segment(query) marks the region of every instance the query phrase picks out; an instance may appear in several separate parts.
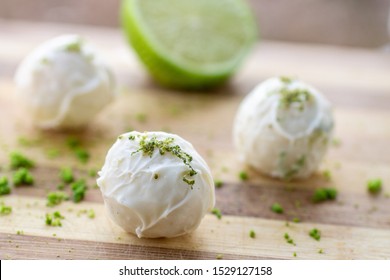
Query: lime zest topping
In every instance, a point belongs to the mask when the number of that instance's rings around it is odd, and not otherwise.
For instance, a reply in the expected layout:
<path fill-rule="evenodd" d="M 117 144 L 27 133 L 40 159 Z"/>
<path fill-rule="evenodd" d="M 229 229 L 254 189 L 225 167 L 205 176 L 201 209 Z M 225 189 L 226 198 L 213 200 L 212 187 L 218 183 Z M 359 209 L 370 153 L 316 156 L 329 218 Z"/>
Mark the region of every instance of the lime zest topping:
<path fill-rule="evenodd" d="M 215 215 L 218 219 L 221 219 L 222 218 L 222 214 L 220 210 L 221 209 L 215 208 L 214 207 L 211 211 L 211 213 Z"/>
<path fill-rule="evenodd" d="M 33 161 L 22 154 L 18 152 L 12 152 L 10 155 L 10 161 L 11 169 L 17 169 L 21 167 L 27 168 L 29 169 L 34 167 L 35 165 L 35 163 Z"/>
<path fill-rule="evenodd" d="M 62 226 L 61 220 L 65 218 L 64 215 L 63 217 L 59 211 L 55 211 L 54 213 L 47 213 L 45 217 L 46 217 L 45 221 L 46 225 L 52 226 L 55 227 Z"/>
<path fill-rule="evenodd" d="M 45 204 L 49 207 L 53 207 L 53 206 L 61 204 L 62 201 L 70 199 L 69 198 L 69 197 L 66 193 L 62 192 L 51 192 L 47 194 L 47 204 Z"/>
<path fill-rule="evenodd" d="M 249 235 L 249 237 L 254 239 L 256 236 L 256 234 L 254 230 L 250 230 Z"/>
<path fill-rule="evenodd" d="M 33 185 L 34 183 L 34 179 L 32 175 L 27 168 L 21 167 L 23 168 L 20 168 L 14 173 L 13 178 L 13 182 L 15 186 L 26 185 Z"/>
<path fill-rule="evenodd" d="M 73 173 L 71 168 L 67 167 L 62 167 L 64 168 L 61 168 L 59 176 L 62 181 L 63 182 L 67 184 L 71 183 L 75 180 L 74 179 Z"/>
<path fill-rule="evenodd" d="M 161 156 L 168 152 L 182 160 L 185 165 L 190 169 L 183 177 L 183 181 L 189 185 L 192 189 L 195 182 L 196 181 L 190 177 L 192 177 L 197 174 L 197 173 L 190 164 L 192 160 L 192 156 L 182 150 L 180 146 L 174 144 L 175 139 L 171 137 L 167 137 L 167 138 L 163 140 L 158 140 L 155 135 L 149 138 L 145 135 L 137 135 L 136 138 L 140 139 L 139 144 L 139 149 L 131 153 L 131 156 L 139 152 L 142 152 L 144 156 L 152 157 L 153 153 L 157 148 Z M 136 136 L 130 135 L 128 139 L 134 141 Z"/>
<path fill-rule="evenodd" d="M 337 196 L 337 190 L 334 188 L 317 188 L 314 193 L 312 200 L 316 203 L 321 202 L 328 200 L 335 200 Z"/>
<path fill-rule="evenodd" d="M 286 233 L 284 235 L 284 240 L 285 238 L 286 242 L 295 246 L 296 246 L 295 242 L 294 241 L 289 235 L 290 234 Z"/>
<path fill-rule="evenodd" d="M 377 194 L 381 191 L 382 187 L 382 180 L 380 179 L 372 179 L 367 182 L 367 190 L 372 194 Z"/>
<path fill-rule="evenodd" d="M 284 76 L 280 76 L 280 79 L 283 83 L 288 84 L 292 82 L 292 79 L 288 77 Z"/>
<path fill-rule="evenodd" d="M 304 108 L 305 104 L 311 101 L 312 100 L 312 96 L 310 92 L 308 90 L 304 89 L 295 89 L 291 90 L 287 88 L 282 88 L 280 91 L 280 104 L 281 108 L 285 109 L 289 109 L 292 104 L 298 104 L 298 108 L 301 112 Z"/>
<path fill-rule="evenodd" d="M 282 214 L 284 211 L 283 207 L 278 203 L 274 203 L 271 207 L 271 210 L 276 213 L 278 214 Z"/>
<path fill-rule="evenodd" d="M 12 210 L 12 207 L 10 206 L 5 205 L 4 202 L 1 202 L 0 205 L 0 215 L 7 215 L 11 214 Z"/>
<path fill-rule="evenodd" d="M 9 186 L 8 178 L 4 176 L 0 177 L 0 196 L 3 195 L 10 194 L 11 190 L 11 188 Z"/>
<path fill-rule="evenodd" d="M 77 203 L 83 200 L 84 199 L 87 188 L 87 186 L 85 182 L 85 180 L 81 179 L 71 184 L 72 194 L 72 200 Z"/>
<path fill-rule="evenodd" d="M 314 229 L 310 230 L 309 235 L 314 239 L 318 241 L 320 240 L 321 236 L 321 231 L 316 228 L 312 228 Z"/>
<path fill-rule="evenodd" d="M 83 40 L 79 39 L 75 41 L 70 43 L 69 44 L 65 46 L 64 50 L 68 52 L 80 53 L 82 48 L 82 41 Z"/>

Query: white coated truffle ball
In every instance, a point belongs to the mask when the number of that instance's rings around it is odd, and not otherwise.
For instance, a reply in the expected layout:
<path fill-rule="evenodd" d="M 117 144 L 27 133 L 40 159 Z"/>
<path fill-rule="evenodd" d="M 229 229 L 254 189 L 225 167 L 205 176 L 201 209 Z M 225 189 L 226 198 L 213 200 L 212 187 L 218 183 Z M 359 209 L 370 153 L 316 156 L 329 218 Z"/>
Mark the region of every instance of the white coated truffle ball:
<path fill-rule="evenodd" d="M 189 142 L 176 135 L 163 132 L 130 132 L 120 136 L 108 152 L 104 165 L 99 173 L 97 183 L 102 193 L 106 208 L 112 220 L 126 231 L 135 234 L 139 237 L 154 238 L 179 236 L 194 231 L 199 225 L 204 215 L 213 208 L 215 203 L 214 182 L 209 168 L 206 163 Z"/>
<path fill-rule="evenodd" d="M 240 105 L 234 122 L 233 133 L 234 142 L 240 159 L 261 172 L 271 176 L 288 180 L 293 179 L 301 179 L 309 177 L 318 168 L 330 142 L 333 126 L 333 121 L 331 105 L 320 92 L 311 86 L 300 81 L 283 77 L 269 79 L 260 84 L 249 94 L 245 98 Z"/>
<path fill-rule="evenodd" d="M 16 72 L 15 77 L 18 99 L 34 124 L 44 129 L 76 129 L 87 125 L 100 110 L 114 98 L 114 80 L 111 72 L 96 51 L 78 35 L 63 35 L 45 42 L 29 54 L 21 63 Z"/>

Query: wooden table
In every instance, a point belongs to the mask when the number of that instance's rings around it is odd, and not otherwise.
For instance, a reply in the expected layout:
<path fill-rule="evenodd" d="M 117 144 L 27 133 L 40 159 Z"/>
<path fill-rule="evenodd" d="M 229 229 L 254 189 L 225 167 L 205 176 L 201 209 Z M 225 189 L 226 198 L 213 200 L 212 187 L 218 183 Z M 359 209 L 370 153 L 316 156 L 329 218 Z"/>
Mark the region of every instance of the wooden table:
<path fill-rule="evenodd" d="M 262 42 L 257 45 L 241 69 L 228 85 L 210 93 L 185 93 L 161 88 L 151 82 L 124 40 L 119 30 L 66 25 L 52 25 L 23 22 L 0 21 L 0 155 L 1 175 L 10 176 L 8 154 L 17 149 L 37 161 L 37 166 L 33 171 L 36 181 L 35 186 L 14 188 L 10 195 L 0 197 L 0 201 L 14 208 L 10 215 L 0 216 L 0 259 L 215 259 L 218 255 L 226 259 L 390 259 L 390 55 L 379 51 L 316 45 L 303 45 L 275 42 Z M 46 194 L 59 184 L 58 171 L 61 166 L 72 166 L 78 178 L 87 177 L 88 170 L 101 167 L 106 153 L 118 135 L 131 129 L 142 131 L 163 130 L 176 133 L 189 140 L 209 163 L 215 179 L 224 181 L 223 187 L 216 190 L 217 206 L 224 213 L 221 221 L 211 214 L 206 215 L 200 226 L 193 234 L 171 239 L 140 239 L 124 232 L 106 217 L 99 189 L 93 188 L 95 179 L 88 177 L 89 188 L 85 201 L 78 204 L 68 201 L 54 208 L 46 207 Z M 239 162 L 232 145 L 231 128 L 234 115 L 241 100 L 256 84 L 273 75 L 288 75 L 298 77 L 320 89 L 333 102 L 336 123 L 335 136 L 341 144 L 332 146 L 318 173 L 306 181 L 287 183 L 264 177 Z M 91 160 L 85 165 L 79 162 L 65 143 L 69 133 L 41 132 L 33 128 L 20 110 L 14 96 L 13 74 L 20 60 L 38 44 L 47 39 L 64 33 L 80 33 L 88 38 L 99 47 L 116 74 L 120 93 L 116 101 L 108 106 L 94 121 L 87 130 L 76 135 L 91 154 Z M 340 192 L 336 201 L 314 204 L 311 200 L 314 188 L 334 185 Z M 58 210 L 65 216 L 62 227 L 45 226 L 45 214 Z M 381 178 L 384 184 L 382 192 L 376 196 L 367 194 L 366 183 L 371 178 Z M 280 215 L 269 210 L 273 202 L 280 202 L 286 212 Z M 322 235 L 320 242 L 313 239 L 307 233 L 313 228 L 321 229 Z M 241 182 L 238 175 L 241 170 L 247 170 L 250 180 Z M 287 243 L 283 236 L 286 232 L 293 238 L 296 246 Z M 328 182 L 321 173 L 329 169 L 333 177 Z M 92 220 L 83 211 L 93 209 L 96 215 Z M 23 145 L 19 140 L 23 137 L 35 141 Z M 256 231 L 256 239 L 249 238 L 249 230 Z M 60 153 L 54 158 L 47 156 L 54 150 Z M 300 223 L 290 222 L 295 217 L 299 217 Z M 139 114 L 146 116 L 145 120 L 139 120 Z"/>

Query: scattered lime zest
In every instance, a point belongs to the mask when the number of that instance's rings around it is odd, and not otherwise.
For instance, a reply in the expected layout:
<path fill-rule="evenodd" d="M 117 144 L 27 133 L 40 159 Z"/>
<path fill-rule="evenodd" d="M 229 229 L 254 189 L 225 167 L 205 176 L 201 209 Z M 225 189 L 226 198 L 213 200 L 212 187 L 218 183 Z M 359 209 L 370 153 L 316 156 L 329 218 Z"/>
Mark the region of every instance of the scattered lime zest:
<path fill-rule="evenodd" d="M 285 76 L 281 76 L 279 77 L 281 81 L 282 82 L 288 84 L 292 82 L 292 79 L 289 77 Z"/>
<path fill-rule="evenodd" d="M 24 235 L 24 231 L 22 230 L 17 230 L 16 234 L 19 235 Z"/>
<path fill-rule="evenodd" d="M 222 218 L 222 214 L 220 210 L 221 209 L 215 208 L 214 207 L 211 211 L 211 213 L 215 215 L 218 219 L 221 219 Z"/>
<path fill-rule="evenodd" d="M 75 41 L 70 43 L 69 44 L 65 46 L 64 50 L 68 52 L 80 53 L 82 48 L 82 41 L 83 40 L 79 39 Z"/>
<path fill-rule="evenodd" d="M 92 209 L 88 210 L 88 213 L 87 214 L 88 218 L 93 219 L 95 218 L 95 211 Z"/>
<path fill-rule="evenodd" d="M 15 186 L 26 185 L 33 185 L 34 183 L 34 179 L 32 175 L 28 169 L 24 167 L 22 167 L 15 171 L 15 172 L 13 175 L 13 182 Z"/>
<path fill-rule="evenodd" d="M 97 171 L 98 173 L 97 169 L 93 168 L 92 168 L 88 170 L 88 175 L 93 178 L 97 176 Z"/>
<path fill-rule="evenodd" d="M 284 235 L 284 240 L 285 238 L 286 242 L 295 246 L 296 246 L 295 242 L 294 241 L 289 235 L 290 234 L 286 233 Z"/>
<path fill-rule="evenodd" d="M 223 254 L 217 254 L 216 257 L 217 260 L 219 260 L 223 259 Z"/>
<path fill-rule="evenodd" d="M 40 140 L 38 139 L 30 139 L 24 136 L 20 136 L 18 139 L 18 143 L 20 146 L 29 147 L 35 146 L 35 145 L 39 144 Z"/>
<path fill-rule="evenodd" d="M 12 213 L 12 207 L 10 206 L 5 205 L 4 202 L 1 202 L 0 205 L 0 215 L 8 215 Z"/>
<path fill-rule="evenodd" d="M 372 194 L 377 194 L 381 191 L 382 187 L 382 180 L 380 179 L 372 179 L 367 182 L 367 190 Z"/>
<path fill-rule="evenodd" d="M 313 197 L 312 198 L 313 202 L 317 203 L 322 202 L 328 200 L 335 200 L 337 196 L 337 190 L 334 188 L 317 188 L 314 193 Z"/>
<path fill-rule="evenodd" d="M 11 189 L 9 185 L 8 178 L 6 176 L 2 176 L 1 178 L 0 176 L 0 196 L 2 195 L 6 195 L 11 193 Z"/>
<path fill-rule="evenodd" d="M 54 211 L 56 212 L 49 214 L 51 213 L 46 213 L 46 217 L 45 221 L 46 225 L 52 226 L 55 227 L 61 227 L 62 225 L 61 220 L 65 219 L 65 217 L 61 215 L 62 214 L 58 211 Z"/>
<path fill-rule="evenodd" d="M 296 104 L 298 105 L 298 109 L 302 111 L 304 108 L 305 104 L 311 101 L 312 99 L 312 95 L 308 90 L 304 89 L 294 89 L 282 88 L 280 91 L 280 103 L 281 108 L 285 109 L 289 109 L 292 104 Z"/>
<path fill-rule="evenodd" d="M 156 181 L 159 177 L 159 174 L 157 173 L 154 174 L 154 178 Z"/>
<path fill-rule="evenodd" d="M 278 214 L 282 214 L 284 211 L 283 207 L 278 203 L 274 203 L 271 207 L 271 210 L 276 213 Z"/>
<path fill-rule="evenodd" d="M 250 230 L 249 233 L 249 237 L 254 239 L 256 236 L 256 234 L 254 230 Z"/>
<path fill-rule="evenodd" d="M 33 161 L 22 154 L 18 152 L 12 152 L 10 155 L 10 162 L 11 169 L 17 169 L 22 167 L 25 168 L 29 169 L 34 167 L 35 165 L 34 161 Z"/>
<path fill-rule="evenodd" d="M 319 254 L 323 254 L 324 252 L 324 251 L 321 247 L 318 251 Z"/>
<path fill-rule="evenodd" d="M 215 179 L 214 184 L 216 188 L 221 188 L 224 184 L 225 183 L 221 180 L 216 180 Z"/>
<path fill-rule="evenodd" d="M 318 241 L 320 240 L 321 236 L 321 231 L 316 228 L 314 228 L 309 231 L 309 236 L 310 236 L 314 239 Z"/>
<path fill-rule="evenodd" d="M 175 139 L 171 137 L 167 137 L 166 139 L 162 140 L 157 140 L 156 136 L 152 136 L 148 139 L 147 135 L 137 135 L 136 137 L 140 139 L 139 144 L 139 149 L 130 154 L 133 155 L 141 151 L 143 155 L 151 157 L 156 149 L 158 150 L 160 155 L 163 156 L 166 152 L 170 153 L 178 158 L 183 161 L 184 165 L 186 165 L 190 170 L 183 177 L 183 181 L 189 185 L 192 190 L 194 183 L 195 185 L 195 180 L 190 177 L 192 177 L 197 174 L 197 173 L 190 164 L 193 158 L 188 153 L 184 152 L 180 146 L 174 144 Z M 135 135 L 130 135 L 128 140 L 135 140 Z"/>
<path fill-rule="evenodd" d="M 62 182 L 66 184 L 68 184 L 74 182 L 74 177 L 72 169 L 69 167 L 62 167 L 60 170 L 59 176 Z"/>
<path fill-rule="evenodd" d="M 241 181 L 245 181 L 249 179 L 249 177 L 246 171 L 242 171 L 239 173 L 239 177 Z"/>
<path fill-rule="evenodd" d="M 283 179 L 288 181 L 292 179 L 293 175 L 294 176 L 305 166 L 306 162 L 306 156 L 304 155 L 300 156 L 295 162 L 285 173 L 283 177 Z"/>
<path fill-rule="evenodd" d="M 297 217 L 295 217 L 291 220 L 295 223 L 300 223 L 300 219 Z"/>
<path fill-rule="evenodd" d="M 63 203 L 61 202 L 69 199 L 69 197 L 66 193 L 62 192 L 51 192 L 47 194 L 47 206 L 52 207 L 56 205 Z"/>
<path fill-rule="evenodd" d="M 88 151 L 83 148 L 81 148 L 79 147 L 74 150 L 76 156 L 80 162 L 84 164 L 87 163 L 90 157 L 90 155 Z"/>
<path fill-rule="evenodd" d="M 83 200 L 84 199 L 87 188 L 87 186 L 84 179 L 79 179 L 71 184 L 72 194 L 72 200 L 77 203 Z"/>
<path fill-rule="evenodd" d="M 293 256 L 296 257 L 297 257 L 297 253 L 295 252 L 293 252 Z"/>

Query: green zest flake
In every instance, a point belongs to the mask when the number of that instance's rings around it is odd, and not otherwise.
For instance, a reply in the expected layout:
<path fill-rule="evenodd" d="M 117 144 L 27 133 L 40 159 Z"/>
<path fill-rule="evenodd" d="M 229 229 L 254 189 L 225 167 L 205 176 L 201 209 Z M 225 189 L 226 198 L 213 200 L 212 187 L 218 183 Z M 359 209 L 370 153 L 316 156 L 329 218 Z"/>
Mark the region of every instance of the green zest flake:
<path fill-rule="evenodd" d="M 20 153 L 16 152 L 12 152 L 10 155 L 10 160 L 11 164 L 10 164 L 12 169 L 16 169 L 22 167 L 27 168 L 29 169 L 34 167 L 35 165 L 35 163 L 31 160 L 26 157 Z"/>
<path fill-rule="evenodd" d="M 297 257 L 297 253 L 295 252 L 293 252 L 293 256 L 296 257 Z"/>
<path fill-rule="evenodd" d="M 289 109 L 292 104 L 299 104 L 299 110 L 303 110 L 304 108 L 305 103 L 306 103 L 312 100 L 312 96 L 310 92 L 308 90 L 302 89 L 297 89 L 291 90 L 286 88 L 282 88 L 280 92 L 280 106 L 285 109 Z"/>
<path fill-rule="evenodd" d="M 84 198 L 87 188 L 85 181 L 82 179 L 81 179 L 77 181 L 73 183 L 72 183 L 71 187 L 72 191 L 72 200 L 77 203 L 78 202 L 82 201 Z"/>
<path fill-rule="evenodd" d="M 319 241 L 321 237 L 321 233 L 318 229 L 314 228 L 311 231 L 310 229 L 309 235 L 314 239 L 318 241 Z"/>
<path fill-rule="evenodd" d="M 337 190 L 334 188 L 320 188 L 316 189 L 312 198 L 313 202 L 318 203 L 318 202 L 322 202 L 328 200 L 335 200 L 337 196 Z"/>
<path fill-rule="evenodd" d="M 61 220 L 65 218 L 65 217 L 61 215 L 59 211 L 57 211 L 51 214 L 49 213 L 46 214 L 46 221 L 45 219 L 46 225 L 47 225 L 55 227 L 60 226 L 62 226 Z"/>
<path fill-rule="evenodd" d="M 82 43 L 82 40 L 80 39 L 76 41 L 68 44 L 68 45 L 65 46 L 65 51 L 70 52 L 80 53 L 81 51 L 82 45 L 81 47 Z"/>
<path fill-rule="evenodd" d="M 38 139 L 29 139 L 23 136 L 20 136 L 18 139 L 18 144 L 25 147 L 30 147 L 38 144 L 40 140 Z"/>
<path fill-rule="evenodd" d="M 306 162 L 306 157 L 307 156 L 303 155 L 301 157 L 296 160 L 296 161 L 288 171 L 284 174 L 284 178 L 285 180 L 289 180 L 295 175 L 305 166 Z"/>
<path fill-rule="evenodd" d="M 78 158 L 80 162 L 85 163 L 87 163 L 90 157 L 90 156 L 89 152 L 82 148 L 79 148 L 75 149 L 75 154 L 77 158 Z"/>
<path fill-rule="evenodd" d="M 23 235 L 24 234 L 23 230 L 17 230 L 16 234 L 17 232 L 17 235 Z"/>
<path fill-rule="evenodd" d="M 67 138 L 66 142 L 67 146 L 71 149 L 75 149 L 81 146 L 81 141 L 75 137 L 73 136 L 71 136 Z"/>
<path fill-rule="evenodd" d="M 239 173 L 239 176 L 240 180 L 244 181 L 248 180 L 249 177 L 247 173 L 248 172 L 242 171 Z"/>
<path fill-rule="evenodd" d="M 376 194 L 380 192 L 382 188 L 382 180 L 380 179 L 372 179 L 374 180 L 369 180 L 367 183 L 367 190 L 372 194 Z"/>
<path fill-rule="evenodd" d="M 250 230 L 249 234 L 250 238 L 255 238 L 256 236 L 256 234 L 254 230 Z"/>
<path fill-rule="evenodd" d="M 87 214 L 87 216 L 91 219 L 95 218 L 95 213 L 93 209 L 90 209 Z"/>
<path fill-rule="evenodd" d="M 20 168 L 14 173 L 13 178 L 13 182 L 15 186 L 26 185 L 33 185 L 34 183 L 34 179 L 32 175 L 27 168 L 21 167 L 23 168 Z"/>
<path fill-rule="evenodd" d="M 0 204 L 0 215 L 7 215 L 11 214 L 12 210 L 12 207 L 10 206 L 5 205 L 2 201 Z"/>
<path fill-rule="evenodd" d="M 62 192 L 49 192 L 47 196 L 47 203 L 46 205 L 50 207 L 57 205 L 59 205 L 62 201 L 70 199 L 69 198 L 69 197 L 66 193 Z"/>
<path fill-rule="evenodd" d="M 295 223 L 299 223 L 300 221 L 300 219 L 296 217 L 294 217 L 292 221 Z"/>
<path fill-rule="evenodd" d="M 321 247 L 318 251 L 319 254 L 323 254 L 324 252 L 322 248 Z"/>
<path fill-rule="evenodd" d="M 275 203 L 271 206 L 271 210 L 276 213 L 278 214 L 282 214 L 284 211 L 284 210 L 280 204 L 279 203 Z"/>
<path fill-rule="evenodd" d="M 74 177 L 73 174 L 72 169 L 67 167 L 62 167 L 64 168 L 61 168 L 59 176 L 62 181 L 63 182 L 67 184 L 72 183 L 74 181 Z"/>
<path fill-rule="evenodd" d="M 285 238 L 286 242 L 295 246 L 296 246 L 295 242 L 293 240 L 289 235 L 290 234 L 286 233 L 284 235 L 284 240 Z"/>
<path fill-rule="evenodd" d="M 217 254 L 216 259 L 219 260 L 223 259 L 223 254 Z"/>
<path fill-rule="evenodd" d="M 159 174 L 155 173 L 154 175 L 154 179 L 157 180 L 159 178 Z"/>
<path fill-rule="evenodd" d="M 11 190 L 10 186 L 9 188 L 8 178 L 4 176 L 0 177 L 0 195 L 3 195 L 10 194 Z"/>
<path fill-rule="evenodd" d="M 215 182 L 214 183 L 216 188 L 221 188 L 223 185 L 224 184 L 222 180 L 215 180 Z"/>
<path fill-rule="evenodd" d="M 282 82 L 288 84 L 292 82 L 292 79 L 288 77 L 284 76 L 281 76 L 280 79 Z"/>
<path fill-rule="evenodd" d="M 214 207 L 211 211 L 211 213 L 215 215 L 218 219 L 221 219 L 222 218 L 222 214 L 220 210 L 221 209 L 215 208 Z"/>
<path fill-rule="evenodd" d="M 90 169 L 88 172 L 88 175 L 93 178 L 97 176 L 97 170 L 93 168 L 94 169 Z"/>
<path fill-rule="evenodd" d="M 174 138 L 170 137 L 163 140 L 159 140 L 154 136 L 148 139 L 146 135 L 141 136 L 137 134 L 137 138 L 141 138 L 139 144 L 140 148 L 130 154 L 133 155 L 139 152 L 142 152 L 144 156 L 152 157 L 153 153 L 157 148 L 161 156 L 168 152 L 182 160 L 184 164 L 188 167 L 189 171 L 183 177 L 183 181 L 189 185 L 192 189 L 195 182 L 196 181 L 190 177 L 192 177 L 197 174 L 197 173 L 190 164 L 192 160 L 192 156 L 184 152 L 179 145 L 174 145 Z M 129 136 L 129 140 L 133 140 L 131 138 Z"/>

